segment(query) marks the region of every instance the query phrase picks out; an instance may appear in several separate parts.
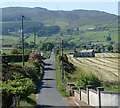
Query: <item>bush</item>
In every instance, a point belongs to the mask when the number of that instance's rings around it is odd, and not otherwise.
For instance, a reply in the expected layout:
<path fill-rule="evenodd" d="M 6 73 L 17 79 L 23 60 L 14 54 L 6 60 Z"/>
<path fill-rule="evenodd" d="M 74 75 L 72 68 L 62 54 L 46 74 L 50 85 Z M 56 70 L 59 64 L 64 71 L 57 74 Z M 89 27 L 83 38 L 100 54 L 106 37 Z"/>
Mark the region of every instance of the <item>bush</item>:
<path fill-rule="evenodd" d="M 62 61 L 63 61 L 63 65 L 65 72 L 72 73 L 74 73 L 75 69 L 76 70 L 75 66 L 71 63 L 69 61 L 67 55 L 63 55 L 63 57 L 61 56 L 59 56 L 59 60 Z"/>
<path fill-rule="evenodd" d="M 12 65 L 8 64 L 7 60 L 4 60 L 3 58 L 2 73 L 2 82 L 3 80 L 2 87 L 2 100 L 3 100 L 2 102 L 3 108 L 9 108 L 11 106 L 12 102 L 12 97 L 15 96 L 20 96 L 21 98 L 25 98 L 32 93 L 35 93 L 37 88 L 38 83 L 41 77 L 41 73 L 35 73 L 35 71 L 33 67 L 22 67 L 18 65 Z"/>
<path fill-rule="evenodd" d="M 3 83 L 2 92 L 2 101 L 3 99 L 2 104 L 3 106 L 1 107 L 6 108 L 10 107 L 10 106 L 12 103 L 12 97 L 15 96 L 21 96 L 19 97 L 24 98 L 32 93 L 34 93 L 34 90 L 35 86 L 32 81 L 32 80 L 28 78 L 24 78 L 22 79 L 9 81 L 6 85 L 6 83 Z"/>
<path fill-rule="evenodd" d="M 22 54 L 12 54 L 10 55 L 2 55 L 2 59 L 5 59 L 9 62 L 22 62 Z M 27 61 L 29 56 L 30 55 L 24 55 L 24 61 Z"/>
<path fill-rule="evenodd" d="M 101 81 L 99 80 L 97 76 L 91 73 L 84 73 L 80 74 L 80 75 L 78 79 L 77 84 L 79 86 L 83 86 L 85 89 L 87 85 L 92 85 L 95 90 L 97 86 L 98 87 L 102 85 Z"/>

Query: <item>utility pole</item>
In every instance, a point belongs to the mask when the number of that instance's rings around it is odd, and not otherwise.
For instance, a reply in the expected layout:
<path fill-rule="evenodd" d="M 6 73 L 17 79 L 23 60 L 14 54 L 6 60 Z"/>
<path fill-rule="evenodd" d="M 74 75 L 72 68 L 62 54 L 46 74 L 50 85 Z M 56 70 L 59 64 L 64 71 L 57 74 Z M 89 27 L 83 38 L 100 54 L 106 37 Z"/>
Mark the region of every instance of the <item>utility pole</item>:
<path fill-rule="evenodd" d="M 109 29 L 109 38 L 111 36 L 110 31 Z"/>
<path fill-rule="evenodd" d="M 62 42 L 61 46 L 62 48 L 61 47 L 62 53 L 61 51 L 62 55 L 62 69 L 61 67 L 62 71 L 61 73 L 62 75 L 62 81 L 64 79 L 64 75 L 63 62 L 63 39 Z"/>
<path fill-rule="evenodd" d="M 24 30 L 23 19 L 25 18 L 22 14 L 22 57 L 23 67 L 24 65 Z"/>
<path fill-rule="evenodd" d="M 36 33 L 34 33 L 34 39 L 35 49 L 36 47 Z"/>
<path fill-rule="evenodd" d="M 36 35 L 35 30 L 36 28 L 34 26 L 34 39 L 35 49 L 36 47 Z"/>
<path fill-rule="evenodd" d="M 36 33 L 34 33 L 34 42 L 36 46 Z"/>

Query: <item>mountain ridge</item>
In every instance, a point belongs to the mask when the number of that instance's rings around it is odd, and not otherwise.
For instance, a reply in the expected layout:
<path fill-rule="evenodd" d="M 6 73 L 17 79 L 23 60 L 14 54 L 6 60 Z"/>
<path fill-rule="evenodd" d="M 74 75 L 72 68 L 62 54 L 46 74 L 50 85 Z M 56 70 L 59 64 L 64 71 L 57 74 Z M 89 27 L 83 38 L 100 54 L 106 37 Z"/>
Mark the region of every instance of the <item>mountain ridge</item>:
<path fill-rule="evenodd" d="M 51 17 L 51 16 L 56 18 L 57 16 L 57 19 L 60 15 L 60 17 L 69 19 L 73 20 L 73 16 L 76 20 L 77 19 L 81 17 L 91 18 L 106 17 L 110 19 L 110 20 L 114 18 L 112 17 L 116 17 L 117 15 L 112 14 L 102 11 L 94 10 L 90 10 L 76 9 L 71 11 L 61 10 L 49 10 L 45 8 L 37 7 L 33 8 L 23 7 L 10 7 L 6 8 L 1 8 L 2 10 L 2 14 L 3 22 L 5 17 L 10 17 L 11 13 L 13 16 L 17 16 L 21 14 L 22 15 L 24 15 L 31 18 L 31 19 L 35 17 L 39 17 L 39 19 L 41 14 L 41 17 L 47 17 L 47 16 Z"/>

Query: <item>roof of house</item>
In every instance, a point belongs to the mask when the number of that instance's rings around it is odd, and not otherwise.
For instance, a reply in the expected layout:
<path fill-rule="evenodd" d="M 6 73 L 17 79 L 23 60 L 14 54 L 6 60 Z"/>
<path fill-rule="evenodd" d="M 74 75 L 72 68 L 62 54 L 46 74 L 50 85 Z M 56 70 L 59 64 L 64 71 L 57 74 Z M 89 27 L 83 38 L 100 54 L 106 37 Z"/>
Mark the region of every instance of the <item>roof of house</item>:
<path fill-rule="evenodd" d="M 83 50 L 79 52 L 93 52 L 95 50 L 91 49 L 88 49 L 90 50 Z"/>

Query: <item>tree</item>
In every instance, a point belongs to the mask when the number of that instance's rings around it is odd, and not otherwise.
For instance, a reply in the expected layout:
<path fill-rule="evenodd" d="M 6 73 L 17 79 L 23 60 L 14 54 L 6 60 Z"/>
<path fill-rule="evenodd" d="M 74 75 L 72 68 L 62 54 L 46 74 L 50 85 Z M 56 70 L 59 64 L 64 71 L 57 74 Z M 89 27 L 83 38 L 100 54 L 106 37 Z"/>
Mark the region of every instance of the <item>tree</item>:
<path fill-rule="evenodd" d="M 107 43 L 108 42 L 112 40 L 111 37 L 108 36 L 106 39 Z"/>
<path fill-rule="evenodd" d="M 59 26 L 55 25 L 53 26 L 46 26 L 40 29 L 37 34 L 39 35 L 37 36 L 51 36 L 51 35 L 59 33 L 61 29 Z"/>
<path fill-rule="evenodd" d="M 54 46 L 54 44 L 49 42 L 45 43 L 43 43 L 41 49 L 41 50 L 48 51 L 52 51 L 52 50 Z"/>
<path fill-rule="evenodd" d="M 30 42 L 29 44 L 29 48 L 35 48 L 35 46 L 36 46 L 34 42 Z"/>
<path fill-rule="evenodd" d="M 78 27 L 77 27 L 75 31 L 75 35 L 79 35 L 79 31 L 80 31 Z"/>
<path fill-rule="evenodd" d="M 109 51 L 113 51 L 113 46 L 111 45 L 107 45 L 108 52 Z"/>

